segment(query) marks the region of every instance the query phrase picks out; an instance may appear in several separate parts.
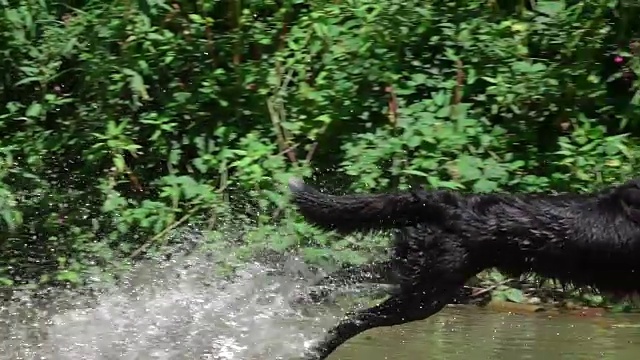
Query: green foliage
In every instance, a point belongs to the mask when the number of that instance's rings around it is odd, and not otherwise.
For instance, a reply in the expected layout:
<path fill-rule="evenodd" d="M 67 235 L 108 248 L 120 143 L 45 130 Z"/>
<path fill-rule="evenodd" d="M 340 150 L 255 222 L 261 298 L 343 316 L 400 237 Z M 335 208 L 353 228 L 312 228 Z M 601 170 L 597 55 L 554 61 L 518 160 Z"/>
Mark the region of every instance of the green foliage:
<path fill-rule="evenodd" d="M 130 261 L 162 248 L 173 230 L 191 222 L 216 233 L 212 241 L 225 242 L 222 223 L 243 234 L 237 245 L 244 254 L 263 247 L 279 251 L 296 250 L 315 263 L 364 262 L 383 254 L 386 238 L 337 238 L 310 228 L 286 206 L 285 182 L 290 175 L 316 176 L 317 181 L 350 191 L 380 191 L 417 184 L 475 191 L 585 191 L 632 176 L 637 165 L 638 94 L 635 76 L 640 70 L 637 18 L 638 8 L 627 2 L 610 0 L 556 1 L 520 2 L 492 1 L 308 1 L 112 2 L 85 1 L 66 3 L 23 0 L 0 2 L 0 254 L 0 284 L 82 282 L 96 274 L 125 268 Z M 500 295 L 512 301 L 522 301 L 522 293 L 507 287 Z"/>

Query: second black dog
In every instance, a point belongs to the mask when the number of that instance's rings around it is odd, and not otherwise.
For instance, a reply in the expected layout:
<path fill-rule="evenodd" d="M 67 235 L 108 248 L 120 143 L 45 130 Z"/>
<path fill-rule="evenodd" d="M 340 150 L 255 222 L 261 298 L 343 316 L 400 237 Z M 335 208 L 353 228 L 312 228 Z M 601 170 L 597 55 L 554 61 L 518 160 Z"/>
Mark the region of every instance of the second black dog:
<path fill-rule="evenodd" d="M 335 196 L 323 194 L 298 179 L 292 179 L 289 183 L 295 205 L 308 222 L 324 229 L 342 233 L 388 229 L 396 229 L 389 264 L 396 289 L 387 300 L 371 308 L 348 314 L 305 358 L 312 360 L 324 359 L 347 340 L 371 328 L 397 325 L 427 318 L 439 311 L 451 301 L 468 279 L 485 269 L 496 268 L 512 276 L 531 273 L 567 284 L 591 286 L 604 291 L 627 293 L 640 291 L 640 178 L 590 194 L 571 194 L 557 195 L 523 194 L 519 195 L 497 194 L 474 195 L 445 191 L 412 191 L 384 194 Z"/>

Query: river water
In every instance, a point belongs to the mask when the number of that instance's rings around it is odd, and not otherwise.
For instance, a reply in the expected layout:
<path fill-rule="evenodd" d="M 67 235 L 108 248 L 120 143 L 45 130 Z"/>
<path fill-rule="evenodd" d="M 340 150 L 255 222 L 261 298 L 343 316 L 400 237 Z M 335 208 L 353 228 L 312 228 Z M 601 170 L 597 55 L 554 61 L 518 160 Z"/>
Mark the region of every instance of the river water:
<path fill-rule="evenodd" d="M 124 359 L 134 360 L 223 359 L 227 360 L 272 359 L 290 359 L 300 355 L 309 342 L 321 336 L 324 330 L 337 321 L 342 312 L 333 308 L 291 308 L 287 300 L 309 281 L 292 274 L 300 274 L 303 264 L 291 258 L 284 266 L 289 272 L 274 271 L 273 267 L 256 263 L 246 264 L 232 280 L 216 279 L 214 269 L 205 258 L 193 257 L 163 264 L 143 264 L 133 271 L 124 283 L 96 297 L 92 297 L 63 293 L 45 301 L 34 301 L 25 294 L 17 294 L 0 306 L 0 359 L 23 360 L 30 359 L 91 360 Z M 473 307 L 457 307 L 447 309 L 427 320 L 396 327 L 370 330 L 341 347 L 330 359 L 336 360 L 429 359 L 506 359 L 572 359 L 637 359 L 640 353 L 640 317 L 633 315 L 611 315 L 595 318 L 570 315 L 551 315 L 543 313 L 515 315 Z"/>

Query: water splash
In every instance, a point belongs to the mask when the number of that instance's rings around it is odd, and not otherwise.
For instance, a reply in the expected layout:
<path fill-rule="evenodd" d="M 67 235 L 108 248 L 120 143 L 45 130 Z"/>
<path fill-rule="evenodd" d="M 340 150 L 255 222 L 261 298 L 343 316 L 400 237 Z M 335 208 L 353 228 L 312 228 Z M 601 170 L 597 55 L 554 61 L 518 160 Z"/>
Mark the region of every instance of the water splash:
<path fill-rule="evenodd" d="M 231 281 L 215 276 L 215 267 L 209 258 L 192 254 L 163 263 L 141 264 L 134 270 L 123 284 L 99 295 L 94 299 L 72 294 L 61 296 L 46 306 L 37 305 L 26 296 L 0 307 L 0 351 L 5 359 L 25 360 L 46 359 L 84 359 L 88 360 L 117 359 L 145 360 L 206 359 L 232 360 L 239 359 L 287 359 L 299 357 L 307 345 L 335 321 L 335 315 L 317 308 L 311 316 L 291 307 L 288 300 L 303 287 L 307 285 L 310 279 L 293 275 L 305 267 L 293 257 L 278 266 L 255 263 L 244 264 Z"/>

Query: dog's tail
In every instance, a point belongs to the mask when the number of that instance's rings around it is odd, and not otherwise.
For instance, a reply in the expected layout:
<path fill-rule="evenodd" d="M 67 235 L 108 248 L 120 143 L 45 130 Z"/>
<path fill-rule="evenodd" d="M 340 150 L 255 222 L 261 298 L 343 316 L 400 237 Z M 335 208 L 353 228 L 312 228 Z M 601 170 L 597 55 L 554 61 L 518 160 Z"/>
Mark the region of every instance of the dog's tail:
<path fill-rule="evenodd" d="M 323 194 L 296 177 L 289 180 L 289 188 L 293 195 L 293 202 L 308 222 L 327 230 L 335 230 L 342 233 L 377 230 L 402 227 L 420 222 L 436 223 L 446 221 L 447 204 L 459 200 L 451 193 L 419 192 L 404 192 L 369 195 L 349 195 L 339 196 Z"/>

